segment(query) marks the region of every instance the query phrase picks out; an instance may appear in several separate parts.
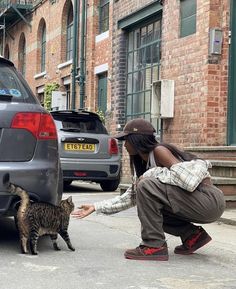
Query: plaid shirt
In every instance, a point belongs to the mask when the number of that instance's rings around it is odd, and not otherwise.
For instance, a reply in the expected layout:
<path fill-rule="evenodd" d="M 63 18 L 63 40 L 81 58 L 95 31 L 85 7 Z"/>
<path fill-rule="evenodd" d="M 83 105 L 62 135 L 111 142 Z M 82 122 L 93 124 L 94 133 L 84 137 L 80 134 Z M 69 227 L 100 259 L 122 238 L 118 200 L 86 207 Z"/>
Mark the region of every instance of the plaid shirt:
<path fill-rule="evenodd" d="M 126 191 L 124 194 L 117 196 L 111 199 L 105 200 L 94 204 L 96 212 L 97 213 L 109 214 L 113 214 L 129 208 L 135 205 L 134 201 L 131 200 L 132 192 L 132 186 L 130 186 Z"/>
<path fill-rule="evenodd" d="M 173 165 L 169 169 L 165 167 L 155 167 L 148 170 L 142 175 L 145 177 L 151 177 L 159 179 L 161 182 L 172 185 L 178 186 L 192 193 L 202 181 L 204 179 L 211 176 L 209 175 L 208 168 L 212 167 L 210 162 L 206 160 L 197 159 L 195 160 L 181 162 Z"/>
<path fill-rule="evenodd" d="M 208 161 L 197 159 L 196 160 L 188 161 L 181 162 L 173 165 L 169 169 L 165 167 L 155 167 L 148 170 L 143 174 L 144 179 L 145 178 L 149 177 L 158 179 L 162 182 L 167 184 L 172 185 L 178 186 L 190 192 L 193 192 L 201 182 L 201 181 L 207 177 L 211 177 L 207 169 L 211 167 L 211 163 Z M 96 213 L 113 214 L 129 208 L 135 205 L 135 203 L 131 201 L 131 194 L 132 190 L 131 185 L 125 193 L 121 195 L 111 199 L 98 202 L 94 204 Z"/>

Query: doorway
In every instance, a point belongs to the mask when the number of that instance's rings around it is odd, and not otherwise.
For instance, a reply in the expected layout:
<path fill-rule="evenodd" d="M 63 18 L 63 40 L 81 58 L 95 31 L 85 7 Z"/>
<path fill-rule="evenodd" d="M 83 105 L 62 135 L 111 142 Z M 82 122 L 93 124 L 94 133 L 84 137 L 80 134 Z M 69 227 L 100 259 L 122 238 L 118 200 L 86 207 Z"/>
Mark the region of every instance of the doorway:
<path fill-rule="evenodd" d="M 105 113 L 107 109 L 107 73 L 103 73 L 105 74 L 99 74 L 98 77 L 98 109 Z"/>

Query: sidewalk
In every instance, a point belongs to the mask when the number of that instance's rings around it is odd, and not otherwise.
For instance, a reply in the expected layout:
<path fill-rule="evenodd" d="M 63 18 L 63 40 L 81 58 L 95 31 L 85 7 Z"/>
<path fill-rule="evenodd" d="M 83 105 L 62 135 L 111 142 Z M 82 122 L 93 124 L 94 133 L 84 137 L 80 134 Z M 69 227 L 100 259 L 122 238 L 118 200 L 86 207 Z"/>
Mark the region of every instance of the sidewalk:
<path fill-rule="evenodd" d="M 230 225 L 236 226 L 236 209 L 226 209 L 222 216 L 219 220 L 220 222 Z"/>

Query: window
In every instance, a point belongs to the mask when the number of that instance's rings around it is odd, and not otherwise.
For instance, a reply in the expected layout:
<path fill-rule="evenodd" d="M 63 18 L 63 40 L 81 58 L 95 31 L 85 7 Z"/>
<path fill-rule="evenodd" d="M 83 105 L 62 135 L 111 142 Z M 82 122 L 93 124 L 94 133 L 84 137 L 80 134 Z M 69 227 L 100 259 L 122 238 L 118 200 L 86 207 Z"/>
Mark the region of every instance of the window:
<path fill-rule="evenodd" d="M 70 6 L 67 18 L 67 22 L 66 45 L 66 61 L 68 61 L 72 59 L 73 43 L 73 7 L 71 3 Z"/>
<path fill-rule="evenodd" d="M 42 28 L 41 43 L 41 72 L 44 72 L 46 68 L 45 66 L 46 62 L 46 25 L 44 24 Z"/>
<path fill-rule="evenodd" d="M 26 65 L 26 42 L 24 34 L 22 34 L 20 38 L 19 47 L 19 70 L 24 77 L 25 77 Z"/>
<path fill-rule="evenodd" d="M 127 110 L 126 112 L 127 120 L 138 117 L 144 118 L 150 121 L 151 119 L 151 94 L 152 82 L 157 81 L 160 77 L 161 44 L 161 19 L 129 32 L 128 37 L 128 48 L 127 55 L 128 53 L 127 68 Z M 157 128 L 157 124 L 153 125 Z"/>
<path fill-rule="evenodd" d="M 99 32 L 100 34 L 108 30 L 109 30 L 109 0 L 100 0 L 100 5 L 99 10 L 100 8 L 99 15 Z"/>
<path fill-rule="evenodd" d="M 37 97 L 40 102 L 41 105 L 44 106 L 44 92 L 40 92 L 42 93 L 37 93 Z"/>
<path fill-rule="evenodd" d="M 184 37 L 195 33 L 196 31 L 196 0 L 181 0 L 180 3 L 180 37 Z"/>
<path fill-rule="evenodd" d="M 70 107 L 71 100 L 71 96 L 70 85 L 68 84 L 69 85 L 65 85 L 66 95 L 66 109 L 69 109 Z"/>

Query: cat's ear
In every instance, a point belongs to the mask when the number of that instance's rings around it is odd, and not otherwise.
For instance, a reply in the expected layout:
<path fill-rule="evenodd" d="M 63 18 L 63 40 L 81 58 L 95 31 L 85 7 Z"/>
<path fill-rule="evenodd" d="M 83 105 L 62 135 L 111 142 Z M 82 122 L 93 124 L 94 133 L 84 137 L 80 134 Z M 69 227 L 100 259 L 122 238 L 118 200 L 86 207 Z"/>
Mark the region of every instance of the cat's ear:
<path fill-rule="evenodd" d="M 72 202 L 72 196 L 71 196 L 67 198 L 68 203 L 69 202 Z"/>
<path fill-rule="evenodd" d="M 10 178 L 10 177 L 9 173 L 5 173 L 7 174 L 4 174 L 3 179 L 2 181 L 4 186 L 7 187 L 9 186 Z"/>

